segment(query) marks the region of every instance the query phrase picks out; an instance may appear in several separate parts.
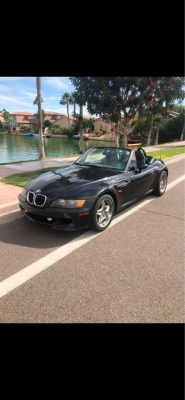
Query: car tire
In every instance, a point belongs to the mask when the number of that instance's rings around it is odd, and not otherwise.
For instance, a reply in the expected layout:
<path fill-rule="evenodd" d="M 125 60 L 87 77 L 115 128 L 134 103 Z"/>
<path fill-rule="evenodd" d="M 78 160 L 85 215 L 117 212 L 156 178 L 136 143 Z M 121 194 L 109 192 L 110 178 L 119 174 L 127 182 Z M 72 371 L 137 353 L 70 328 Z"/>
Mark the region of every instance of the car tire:
<path fill-rule="evenodd" d="M 96 203 L 95 204 L 92 218 L 90 226 L 90 229 L 92 229 L 99 232 L 103 231 L 108 228 L 112 220 L 114 214 L 115 206 L 113 198 L 110 195 L 106 194 L 108 195 L 104 195 L 97 199 Z"/>
<path fill-rule="evenodd" d="M 157 186 L 154 191 L 153 193 L 157 195 L 157 196 L 161 196 L 165 193 L 167 185 L 167 173 L 166 171 L 162 171 L 159 177 L 159 180 Z"/>

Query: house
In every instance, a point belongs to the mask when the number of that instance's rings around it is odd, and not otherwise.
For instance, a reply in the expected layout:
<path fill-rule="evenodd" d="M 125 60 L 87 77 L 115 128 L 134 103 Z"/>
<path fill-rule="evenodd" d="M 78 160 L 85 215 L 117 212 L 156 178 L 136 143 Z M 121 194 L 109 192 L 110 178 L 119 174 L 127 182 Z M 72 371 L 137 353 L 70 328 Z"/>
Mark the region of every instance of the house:
<path fill-rule="evenodd" d="M 94 128 L 94 132 L 98 132 L 103 134 L 105 132 L 103 132 L 104 130 L 107 134 L 111 134 L 115 133 L 112 125 L 104 120 L 102 117 L 98 117 L 100 118 L 93 118 L 94 124 L 93 122 Z M 122 120 L 124 117 L 125 116 L 121 116 Z M 116 125 L 114 124 L 113 124 L 114 126 Z"/>
<path fill-rule="evenodd" d="M 28 126 L 38 125 L 39 121 L 37 117 L 37 114 L 39 113 L 31 113 L 23 111 L 24 112 L 19 111 L 15 111 L 17 112 L 13 112 L 9 114 L 17 121 L 18 125 L 19 126 L 23 125 Z M 59 119 L 64 114 L 53 112 L 55 111 L 45 111 L 45 116 L 44 120 L 48 120 L 54 123 L 55 123 L 55 121 Z M 1 114 L 0 116 L 1 118 Z"/>
<path fill-rule="evenodd" d="M 17 121 L 18 125 L 27 125 L 32 126 L 30 125 L 34 124 L 34 114 L 32 113 L 27 112 L 23 111 L 24 112 L 15 111 L 17 112 L 13 112 L 9 114 Z"/>
<path fill-rule="evenodd" d="M 175 117 L 179 115 L 181 114 L 178 112 L 176 112 L 169 110 L 167 112 L 169 116 Z"/>
<path fill-rule="evenodd" d="M 27 112 L 23 111 L 24 112 L 17 111 L 15 112 L 10 113 L 11 117 L 12 117 L 17 121 L 18 125 L 19 126 L 23 125 L 27 126 L 31 126 L 36 123 L 35 122 L 34 114 L 32 113 Z"/>
<path fill-rule="evenodd" d="M 69 125 L 68 123 L 68 119 L 67 115 L 61 114 L 61 116 L 57 119 L 50 120 L 53 124 L 57 125 L 61 128 L 66 128 L 73 126 L 76 119 L 74 117 L 70 116 L 69 117 Z"/>
<path fill-rule="evenodd" d="M 4 122 L 3 113 L 1 111 L 0 113 L 0 120 L 3 124 Z"/>
<path fill-rule="evenodd" d="M 50 121 L 55 124 L 56 125 L 57 125 L 61 128 L 67 128 L 69 127 L 68 123 L 68 119 L 67 115 L 65 115 L 61 116 L 58 120 L 57 118 L 57 121 L 52 121 L 54 120 Z M 73 116 L 69 116 L 69 121 L 70 127 L 74 125 L 76 121 L 76 120 Z M 94 118 L 92 117 L 87 116 L 83 116 L 84 119 L 88 119 L 94 121 Z M 85 130 L 84 128 L 84 132 L 89 133 L 91 129 L 90 128 L 86 128 Z"/>
<path fill-rule="evenodd" d="M 65 115 L 63 114 L 52 111 L 45 111 L 44 109 L 45 113 L 45 117 L 43 123 L 45 120 L 49 120 L 50 122 L 55 124 L 55 122 L 63 116 Z M 38 116 L 38 112 L 34 114 L 35 122 L 35 123 L 37 126 L 39 122 L 38 119 L 37 114 Z"/>

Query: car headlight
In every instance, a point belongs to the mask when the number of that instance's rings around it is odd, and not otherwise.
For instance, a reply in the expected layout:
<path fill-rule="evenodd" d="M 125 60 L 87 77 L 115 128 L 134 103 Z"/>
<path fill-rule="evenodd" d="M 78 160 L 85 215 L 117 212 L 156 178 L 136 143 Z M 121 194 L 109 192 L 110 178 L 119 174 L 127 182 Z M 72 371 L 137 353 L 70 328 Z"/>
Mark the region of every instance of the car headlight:
<path fill-rule="evenodd" d="M 26 200 L 27 198 L 27 194 L 25 188 L 22 188 L 21 194 Z"/>
<path fill-rule="evenodd" d="M 57 199 L 59 200 L 55 200 L 50 206 L 50 207 L 63 208 L 80 208 L 85 204 L 85 200 L 71 200 Z"/>

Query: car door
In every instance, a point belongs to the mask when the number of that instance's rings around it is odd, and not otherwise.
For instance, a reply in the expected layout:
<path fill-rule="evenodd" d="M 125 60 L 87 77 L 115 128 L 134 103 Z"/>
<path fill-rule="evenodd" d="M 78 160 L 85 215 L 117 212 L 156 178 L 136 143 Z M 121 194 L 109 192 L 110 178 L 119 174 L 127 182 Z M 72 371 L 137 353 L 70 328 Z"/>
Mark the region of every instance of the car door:
<path fill-rule="evenodd" d="M 125 173 L 125 172 L 119 175 L 119 176 L 114 183 L 114 187 L 116 190 L 118 194 L 118 199 L 119 203 L 118 207 L 120 208 L 129 202 L 130 196 L 131 183 L 131 179 L 130 179 L 133 174 L 134 173 L 130 172 Z"/>
<path fill-rule="evenodd" d="M 130 195 L 130 200 L 132 201 L 143 196 L 148 192 L 149 192 L 153 185 L 155 177 L 155 171 L 153 166 L 152 165 L 138 171 L 133 171 L 133 175 L 130 178 L 131 182 Z"/>

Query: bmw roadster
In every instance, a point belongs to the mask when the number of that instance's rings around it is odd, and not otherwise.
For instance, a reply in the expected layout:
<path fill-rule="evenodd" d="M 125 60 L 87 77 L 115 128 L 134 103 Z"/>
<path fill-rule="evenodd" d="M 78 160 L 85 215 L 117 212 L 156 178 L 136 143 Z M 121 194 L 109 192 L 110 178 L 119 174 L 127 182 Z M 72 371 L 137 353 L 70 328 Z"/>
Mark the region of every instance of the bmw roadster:
<path fill-rule="evenodd" d="M 35 222 L 49 225 L 56 230 L 75 230 L 89 227 L 94 230 L 99 231 L 105 230 L 109 225 L 115 213 L 134 203 L 152 192 L 159 196 L 163 195 L 167 186 L 168 171 L 167 167 L 162 160 L 156 159 L 151 156 L 146 155 L 144 149 L 140 148 L 136 151 L 127 148 L 105 147 L 92 147 L 81 156 L 69 167 L 45 173 L 27 183 L 18 197 L 19 201 L 20 209 L 23 215 Z"/>

